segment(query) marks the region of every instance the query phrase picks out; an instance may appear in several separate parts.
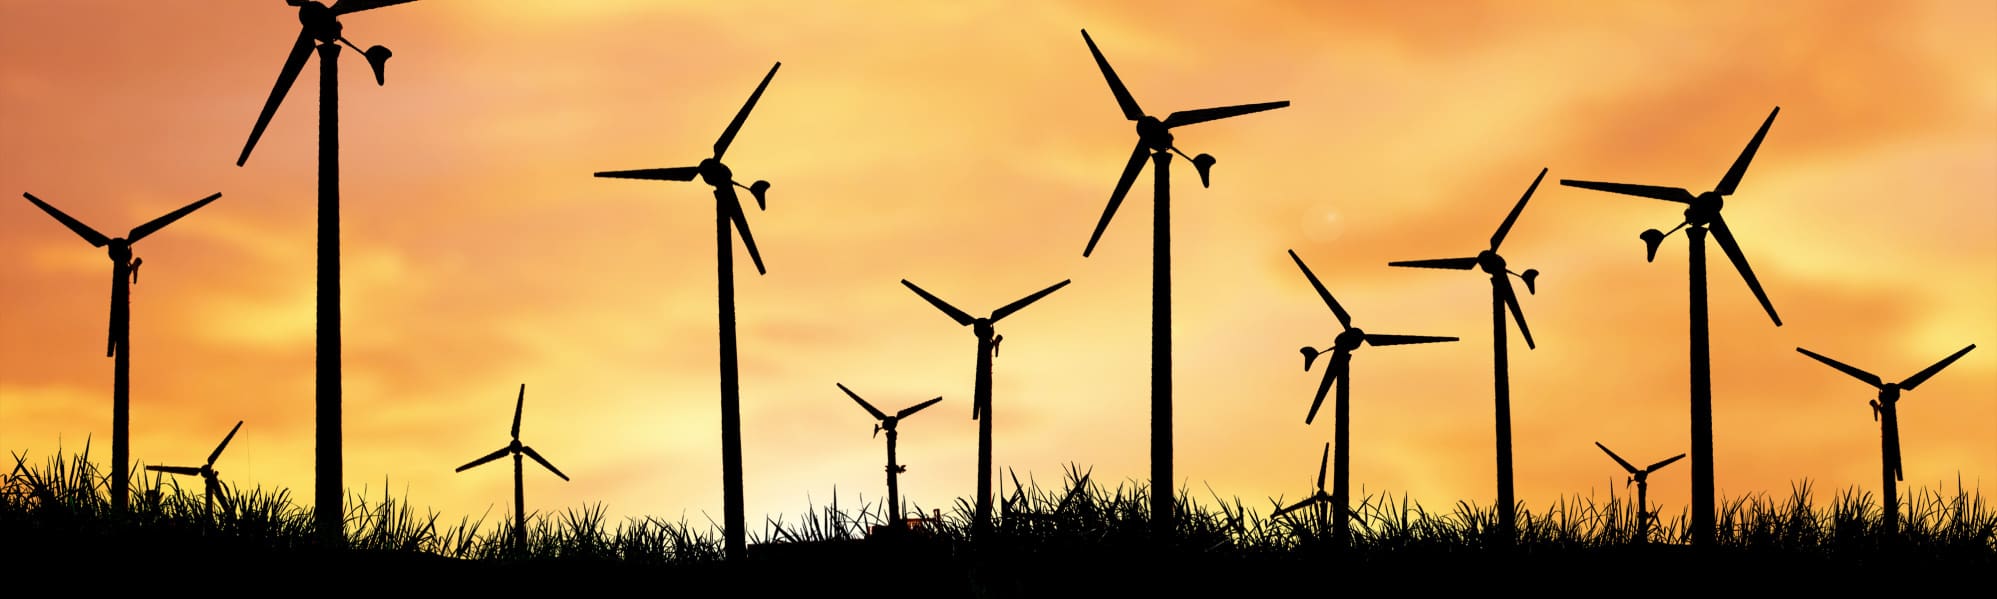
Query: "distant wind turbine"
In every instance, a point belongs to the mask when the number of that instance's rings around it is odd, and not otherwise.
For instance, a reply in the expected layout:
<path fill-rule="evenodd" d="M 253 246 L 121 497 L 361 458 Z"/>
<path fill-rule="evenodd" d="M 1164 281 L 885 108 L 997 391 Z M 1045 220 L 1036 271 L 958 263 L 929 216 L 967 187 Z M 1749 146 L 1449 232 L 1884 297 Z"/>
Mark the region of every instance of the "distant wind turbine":
<path fill-rule="evenodd" d="M 1636 539 L 1638 543 L 1648 542 L 1648 523 L 1650 519 L 1650 509 L 1647 502 L 1647 476 L 1652 473 L 1686 456 L 1683 453 L 1639 469 L 1597 441 L 1596 446 L 1623 467 L 1631 475 L 1627 483 L 1634 483 L 1638 490 L 1637 504 L 1638 508 L 1638 518 Z"/>
<path fill-rule="evenodd" d="M 122 238 L 109 238 L 29 193 L 23 193 L 25 198 L 95 247 L 106 247 L 112 264 L 111 310 L 107 342 L 107 356 L 114 358 L 113 415 L 112 432 L 113 444 L 110 489 L 113 510 L 123 512 L 128 506 L 129 489 L 130 351 L 130 285 L 137 283 L 137 271 L 143 260 L 133 257 L 133 244 L 220 197 L 219 192 L 133 228 Z"/>
<path fill-rule="evenodd" d="M 231 509 L 227 498 L 223 495 L 224 489 L 219 480 L 219 471 L 214 469 L 214 464 L 242 425 L 244 421 L 239 421 L 211 453 L 204 465 L 197 467 L 163 466 L 155 465 L 146 467 L 147 470 L 180 475 L 199 476 L 203 479 L 206 513 L 212 518 L 214 504 L 218 499 L 223 501 L 225 510 Z"/>
<path fill-rule="evenodd" d="M 887 435 L 886 444 L 887 458 L 886 473 L 889 509 L 893 511 L 888 523 L 891 529 L 899 529 L 905 525 L 904 511 L 899 501 L 898 488 L 898 475 L 906 471 L 906 467 L 896 462 L 896 447 L 898 436 L 898 422 L 924 409 L 941 401 L 943 397 L 937 397 L 904 409 L 891 416 L 877 409 L 842 384 L 834 383 L 838 388 L 850 397 L 878 421 L 873 429 L 876 436 L 885 431 Z"/>
<path fill-rule="evenodd" d="M 515 546 L 523 555 L 526 548 L 526 523 L 524 507 L 524 492 L 522 455 L 532 459 L 566 482 L 569 478 L 532 448 L 520 442 L 521 415 L 524 408 L 524 383 L 522 383 L 516 402 L 516 410 L 511 429 L 511 440 L 508 445 L 457 468 L 454 472 L 460 472 L 509 455 L 513 457 L 514 488 Z"/>
<path fill-rule="evenodd" d="M 992 361 L 998 353 L 1003 336 L 994 331 L 997 322 L 1068 284 L 1065 280 L 993 311 L 986 318 L 975 318 L 903 278 L 902 284 L 944 313 L 960 325 L 971 326 L 978 341 L 972 418 L 979 421 L 977 473 L 978 477 L 973 534 L 978 536 L 988 532 L 991 523 L 992 501 L 991 445 L 992 437 L 991 399 L 992 391 Z"/>
<path fill-rule="evenodd" d="M 1896 383 L 1886 382 L 1876 375 L 1811 351 L 1798 347 L 1799 352 L 1872 386 L 1879 392 L 1871 404 L 1874 419 L 1881 425 L 1882 486 L 1884 525 L 1888 534 L 1897 533 L 1899 517 L 1896 482 L 1904 480 L 1900 447 L 1897 414 L 1897 404 L 1903 391 L 1911 391 L 1924 382 L 1973 349 L 1975 345 L 1971 344 L 1925 369 Z"/>

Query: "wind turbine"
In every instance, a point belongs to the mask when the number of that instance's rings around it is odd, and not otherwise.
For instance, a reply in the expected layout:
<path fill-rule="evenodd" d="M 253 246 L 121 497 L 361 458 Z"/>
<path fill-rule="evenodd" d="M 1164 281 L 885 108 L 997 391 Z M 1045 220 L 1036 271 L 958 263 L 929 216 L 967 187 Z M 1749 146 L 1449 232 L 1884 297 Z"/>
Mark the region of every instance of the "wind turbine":
<path fill-rule="evenodd" d="M 1732 195 L 1780 109 L 1776 107 L 1714 189 L 1696 196 L 1684 188 L 1561 179 L 1562 185 L 1668 201 L 1686 205 L 1683 223 L 1670 232 L 1685 229 L 1689 241 L 1690 369 L 1691 396 L 1692 534 L 1694 546 L 1705 547 L 1714 543 L 1715 518 L 1709 332 L 1706 285 L 1705 242 L 1708 227 L 1775 325 L 1782 323 L 1721 214 L 1725 196 Z M 1640 235 L 1647 247 L 1647 260 L 1653 260 L 1660 243 L 1671 233 L 1650 229 Z"/>
<path fill-rule="evenodd" d="M 1165 539 L 1175 528 L 1172 417 L 1170 205 L 1169 165 L 1174 152 L 1192 162 L 1204 187 L 1208 185 L 1211 168 L 1216 159 L 1205 153 L 1189 158 L 1174 145 L 1173 128 L 1289 106 L 1287 101 L 1176 111 L 1162 120 L 1144 113 L 1085 30 L 1081 31 L 1125 118 L 1136 123 L 1138 140 L 1083 254 L 1088 258 L 1142 168 L 1148 152 L 1154 165 L 1153 288 L 1151 392 L 1151 443 L 1152 525 L 1154 536 Z"/>
<path fill-rule="evenodd" d="M 1336 381 L 1335 430 L 1334 488 L 1332 494 L 1336 511 L 1333 521 L 1334 540 L 1341 547 L 1348 545 L 1350 508 L 1349 481 L 1349 383 L 1351 379 L 1349 368 L 1352 352 L 1362 345 L 1387 346 L 1457 341 L 1457 337 L 1372 334 L 1352 326 L 1350 316 L 1292 249 L 1289 254 L 1344 328 L 1330 350 L 1319 350 L 1309 345 L 1301 348 L 1307 372 L 1317 357 L 1328 351 L 1332 353 L 1325 375 L 1305 420 L 1307 425 L 1313 422 L 1327 392 Z"/>
<path fill-rule="evenodd" d="M 1888 534 L 1896 533 L 1898 521 L 1897 481 L 1904 480 L 1897 422 L 1897 404 L 1903 391 L 1910 391 L 1973 349 L 1975 345 L 1971 344 L 1925 369 L 1897 383 L 1884 382 L 1876 375 L 1830 358 L 1799 347 L 1798 351 L 1874 387 L 1879 393 L 1871 403 L 1874 419 L 1881 424 L 1882 485 L 1884 524 Z"/>
<path fill-rule="evenodd" d="M 1595 441 L 1596 446 L 1628 471 L 1630 477 L 1626 483 L 1634 483 L 1638 490 L 1638 527 L 1636 538 L 1640 544 L 1648 540 L 1648 524 L 1650 513 L 1647 501 L 1647 476 L 1665 466 L 1685 457 L 1683 453 L 1650 465 L 1642 469 L 1638 469 L 1602 444 Z"/>
<path fill-rule="evenodd" d="M 760 180 L 749 186 L 742 186 L 734 181 L 731 169 L 720 161 L 779 67 L 780 62 L 774 65 L 714 144 L 714 155 L 701 161 L 698 166 L 597 172 L 594 177 L 666 181 L 690 181 L 697 177 L 712 188 L 715 200 L 719 330 L 725 554 L 730 561 L 746 558 L 745 518 L 740 423 L 740 404 L 734 307 L 732 230 L 739 230 L 743 243 L 760 275 L 766 272 L 746 220 L 743 208 L 734 190 L 738 186 L 749 190 L 762 210 L 765 206 L 765 196 L 770 184 Z"/>
<path fill-rule="evenodd" d="M 122 238 L 109 238 L 25 191 L 24 197 L 95 247 L 107 247 L 112 266 L 111 310 L 107 342 L 107 357 L 114 357 L 113 414 L 113 444 L 110 489 L 113 509 L 122 513 L 128 506 L 129 483 L 128 479 L 130 395 L 130 285 L 137 283 L 137 273 L 143 259 L 134 258 L 131 245 L 220 197 L 219 192 L 133 228 Z"/>
<path fill-rule="evenodd" d="M 971 326 L 978 341 L 972 418 L 979 421 L 977 498 L 975 505 L 974 536 L 988 533 L 992 515 L 991 494 L 991 459 L 992 421 L 991 417 L 992 359 L 996 357 L 1003 336 L 996 334 L 994 326 L 1000 320 L 1068 284 L 1071 280 L 1065 280 L 993 311 L 986 318 L 975 318 L 903 278 L 902 284 L 950 317 L 960 325 Z"/>
<path fill-rule="evenodd" d="M 1270 515 L 1274 519 L 1307 507 L 1318 506 L 1317 519 L 1321 526 L 1324 519 L 1323 508 L 1327 505 L 1339 505 L 1332 495 L 1325 492 L 1326 468 L 1332 444 L 1327 443 L 1321 457 L 1320 470 L 1317 480 L 1316 493 L 1301 500 L 1289 506 L 1280 508 Z M 1342 508 L 1341 514 L 1346 515 Z"/>
<path fill-rule="evenodd" d="M 207 514 L 212 515 L 214 504 L 219 496 L 223 501 L 225 510 L 230 509 L 227 498 L 221 496 L 223 489 L 219 479 L 219 472 L 212 467 L 244 422 L 239 421 L 209 456 L 205 464 L 199 467 L 159 466 L 146 466 L 147 470 L 181 475 L 200 476 L 204 482 L 204 491 Z"/>
<path fill-rule="evenodd" d="M 1496 459 L 1500 536 L 1507 545 L 1513 540 L 1516 527 L 1513 479 L 1507 336 L 1505 312 L 1508 307 L 1529 349 L 1536 348 L 1509 278 L 1514 275 L 1522 279 L 1530 293 L 1536 293 L 1535 282 L 1539 272 L 1535 269 L 1528 269 L 1521 274 L 1510 271 L 1505 260 L 1497 251 L 1547 171 L 1544 167 L 1490 239 L 1490 247 L 1474 257 L 1390 262 L 1390 266 L 1463 270 L 1479 268 L 1489 276 L 1492 292 L 1495 397 Z"/>
<path fill-rule="evenodd" d="M 509 455 L 513 456 L 516 548 L 524 554 L 526 543 L 522 457 L 524 455 L 532 459 L 566 482 L 569 478 L 532 448 L 521 443 L 519 436 L 520 430 L 521 414 L 524 407 L 524 382 L 520 387 L 519 395 L 516 402 L 516 410 L 511 430 L 511 442 L 506 446 L 457 468 L 454 472 L 460 472 Z"/>
<path fill-rule="evenodd" d="M 897 426 L 899 421 L 941 401 L 943 397 L 937 397 L 901 410 L 892 416 L 885 414 L 839 383 L 834 383 L 838 388 L 854 400 L 878 421 L 874 428 L 874 435 L 878 436 L 884 430 L 887 434 L 886 446 L 887 452 L 887 463 L 886 468 L 888 496 L 888 503 L 894 515 L 888 520 L 892 529 L 900 529 L 905 523 L 898 494 L 898 474 L 906 471 L 906 467 L 896 463 L 896 446 L 898 435 Z"/>
<path fill-rule="evenodd" d="M 287 4 L 297 7 L 301 28 L 236 164 L 244 165 L 315 47 L 320 57 L 317 295 L 316 299 L 315 434 L 315 528 L 322 542 L 335 547 L 345 545 L 342 435 L 341 320 L 339 193 L 338 63 L 342 43 L 363 53 L 379 85 L 385 85 L 384 67 L 392 52 L 379 44 L 362 51 L 344 36 L 340 16 L 415 0 L 339 0 L 331 8 L 317 1 L 286 0 Z"/>

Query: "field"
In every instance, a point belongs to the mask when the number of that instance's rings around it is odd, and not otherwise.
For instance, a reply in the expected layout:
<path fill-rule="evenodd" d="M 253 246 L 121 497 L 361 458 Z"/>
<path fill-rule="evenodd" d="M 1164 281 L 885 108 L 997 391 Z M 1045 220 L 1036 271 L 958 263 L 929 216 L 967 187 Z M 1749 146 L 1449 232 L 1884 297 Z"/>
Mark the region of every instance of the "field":
<path fill-rule="evenodd" d="M 1698 554 L 1685 545 L 1685 515 L 1658 519 L 1647 539 L 1637 538 L 1636 508 L 1628 497 L 1567 498 L 1539 509 L 1521 509 L 1519 539 L 1508 549 L 1494 534 L 1496 511 L 1464 502 L 1434 512 L 1405 497 L 1371 495 L 1355 507 L 1354 543 L 1343 550 L 1332 545 L 1327 513 L 1308 509 L 1272 519 L 1254 502 L 1180 489 L 1182 530 L 1166 543 L 1149 537 L 1147 488 L 1131 483 L 1103 487 L 1070 470 L 1063 489 L 1011 489 L 992 539 L 968 539 L 971 508 L 964 499 L 947 508 L 918 508 L 932 515 L 898 534 L 885 534 L 882 506 L 820 506 L 795 518 L 771 517 L 751 535 L 751 560 L 737 564 L 721 561 L 721 531 L 713 524 L 643 518 L 609 523 L 600 505 L 530 515 L 526 543 L 518 546 L 510 517 L 444 522 L 392 496 L 351 496 L 343 551 L 315 546 L 310 511 L 284 490 L 229 491 L 210 515 L 200 491 L 141 475 L 133 508 L 123 515 L 110 510 L 107 481 L 88 460 L 88 451 L 34 462 L 20 455 L 0 486 L 0 543 L 8 570 L 38 577 L 117 571 L 91 584 L 142 588 L 200 573 L 196 580 L 322 581 L 343 588 L 452 589 L 534 586 L 685 589 L 737 588 L 758 594 L 866 589 L 890 596 L 1054 596 L 1151 591 L 1180 596 L 1391 584 L 1408 591 L 1519 588 L 1578 593 L 1628 587 L 1651 591 L 1725 581 L 1728 591 L 1946 587 L 1963 582 L 1986 584 L 1997 562 L 1997 517 L 1975 489 L 1911 489 L 1898 535 L 1881 531 L 1879 506 L 1870 493 L 1844 489 L 1820 505 L 1806 482 L 1782 496 L 1758 495 L 1724 501 L 1718 550 Z"/>

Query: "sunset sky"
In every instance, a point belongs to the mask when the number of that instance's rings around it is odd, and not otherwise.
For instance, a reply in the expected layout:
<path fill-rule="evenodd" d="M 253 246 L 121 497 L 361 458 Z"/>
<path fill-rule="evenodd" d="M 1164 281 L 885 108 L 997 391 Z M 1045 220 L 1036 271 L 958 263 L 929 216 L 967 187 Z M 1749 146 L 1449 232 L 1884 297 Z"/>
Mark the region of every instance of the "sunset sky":
<path fill-rule="evenodd" d="M 974 494 L 977 423 L 969 418 L 976 338 L 897 283 L 905 278 L 978 315 L 1066 278 L 1075 282 L 1000 324 L 1005 349 L 995 362 L 995 465 L 1050 486 L 1074 462 L 1108 485 L 1147 483 L 1151 174 L 1141 177 L 1091 258 L 1081 255 L 1135 138 L 1082 42 L 1085 27 L 1149 113 L 1288 99 L 1289 108 L 1177 129 L 1179 148 L 1219 158 L 1208 190 L 1183 160 L 1173 166 L 1177 485 L 1267 508 L 1309 493 L 1332 419 L 1302 422 L 1321 373 L 1303 371 L 1299 346 L 1328 347 L 1339 326 L 1284 252 L 1294 248 L 1368 332 L 1460 336 L 1460 343 L 1360 349 L 1352 362 L 1352 487 L 1441 507 L 1494 500 L 1489 287 L 1482 274 L 1388 268 L 1387 261 L 1475 255 L 1540 168 L 1551 169 L 1503 248 L 1514 269 L 1539 268 L 1538 294 L 1521 298 L 1539 349 L 1510 342 L 1517 496 L 1534 512 L 1563 497 L 1622 495 L 1625 475 L 1592 442 L 1643 465 L 1688 450 L 1685 237 L 1673 236 L 1648 265 L 1637 233 L 1681 222 L 1677 205 L 1555 185 L 1561 177 L 1711 189 L 1774 106 L 1782 111 L 1724 214 L 1785 323 L 1774 327 L 1714 244 L 1709 273 L 1718 494 L 1879 489 L 1879 434 L 1865 385 L 1796 353 L 1798 345 L 1898 381 L 1972 342 L 1980 347 L 1903 399 L 1899 411 L 1907 487 L 1997 489 L 1997 3 L 1986 2 L 1279 2 L 1257 3 L 457 1 L 426 0 L 344 17 L 349 39 L 394 50 L 382 88 L 352 51 L 341 65 L 346 485 L 379 499 L 383 488 L 454 521 L 510 513 L 511 476 L 500 463 L 457 475 L 452 469 L 505 444 L 516 388 L 527 385 L 523 439 L 575 479 L 527 472 L 530 511 L 601 504 L 609 515 L 721 521 L 712 196 L 704 185 L 596 179 L 593 171 L 695 165 L 773 62 L 783 64 L 726 157 L 740 181 L 770 180 L 769 209 L 747 214 L 769 274 L 735 255 L 747 504 L 751 532 L 837 498 L 843 508 L 883 497 L 882 441 L 835 381 L 890 410 L 942 395 L 945 400 L 901 425 L 902 495 L 926 511 Z M 307 67 L 246 166 L 233 164 L 299 27 L 281 0 L 186 2 L 0 0 L 0 447 L 38 464 L 57 449 L 109 459 L 112 360 L 103 357 L 109 261 L 22 198 L 29 191 L 110 236 L 217 191 L 223 198 L 134 246 L 146 263 L 132 296 L 132 458 L 148 464 L 197 465 L 238 419 L 247 422 L 217 466 L 228 484 L 287 488 L 302 502 L 312 493 L 317 58 Z M 1689 465 L 1652 476 L 1651 499 L 1673 517 L 1687 506 Z"/>

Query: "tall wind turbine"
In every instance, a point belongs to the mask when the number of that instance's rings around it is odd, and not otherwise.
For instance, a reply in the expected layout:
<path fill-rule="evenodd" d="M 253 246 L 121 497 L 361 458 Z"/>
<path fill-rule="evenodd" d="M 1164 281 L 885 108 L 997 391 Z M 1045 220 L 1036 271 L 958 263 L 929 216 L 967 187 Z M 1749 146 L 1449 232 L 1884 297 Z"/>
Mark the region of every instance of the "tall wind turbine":
<path fill-rule="evenodd" d="M 1652 473 L 1680 459 L 1684 458 L 1686 454 L 1682 454 L 1654 463 L 1640 470 L 1598 442 L 1594 442 L 1598 447 L 1624 468 L 1631 475 L 1627 483 L 1634 483 L 1638 490 L 1638 526 L 1636 538 L 1639 543 L 1648 541 L 1648 523 L 1651 516 L 1647 501 L 1647 476 Z"/>
<path fill-rule="evenodd" d="M 240 420 L 211 453 L 205 464 L 199 467 L 186 467 L 153 465 L 145 468 L 151 471 L 182 475 L 199 476 L 204 480 L 205 512 L 212 517 L 214 505 L 218 498 L 223 500 L 225 510 L 230 509 L 227 499 L 222 496 L 223 489 L 219 479 L 219 472 L 212 467 L 244 422 Z"/>
<path fill-rule="evenodd" d="M 1507 336 L 1505 312 L 1508 308 L 1529 348 L 1536 348 L 1509 278 L 1514 275 L 1522 279 L 1530 293 L 1535 293 L 1535 281 L 1539 273 L 1534 269 L 1528 269 L 1521 274 L 1510 271 L 1505 260 L 1497 251 L 1547 171 L 1544 167 L 1490 239 L 1490 247 L 1474 257 L 1391 262 L 1390 266 L 1463 270 L 1479 268 L 1488 275 L 1492 289 L 1492 306 L 1494 355 L 1496 463 L 1500 536 L 1507 545 L 1513 540 L 1516 528 L 1513 479 Z"/>
<path fill-rule="evenodd" d="M 715 199 L 720 368 L 725 553 L 728 560 L 740 560 L 746 556 L 745 520 L 740 422 L 740 404 L 734 307 L 732 231 L 739 231 L 744 245 L 759 274 L 766 272 L 734 188 L 741 186 L 750 191 L 762 210 L 765 206 L 765 194 L 771 184 L 759 180 L 746 187 L 735 182 L 730 168 L 720 161 L 781 64 L 776 62 L 713 146 L 714 154 L 696 166 L 598 172 L 595 177 L 666 181 L 690 181 L 697 177 L 710 186 Z"/>
<path fill-rule="evenodd" d="M 1332 494 L 1336 510 L 1333 521 L 1334 540 L 1340 548 L 1349 545 L 1350 496 L 1349 491 L 1349 383 L 1351 379 L 1349 368 L 1352 352 L 1362 345 L 1387 346 L 1457 341 L 1457 337 L 1372 334 L 1352 326 L 1350 316 L 1315 275 L 1291 249 L 1289 254 L 1341 324 L 1342 330 L 1329 351 L 1307 346 L 1300 348 L 1307 372 L 1317 357 L 1328 351 L 1332 354 L 1325 375 L 1305 420 L 1307 425 L 1313 422 L 1329 390 L 1336 381 L 1337 394 L 1334 408 L 1335 426 L 1334 488 Z"/>
<path fill-rule="evenodd" d="M 905 523 L 902 506 L 899 502 L 898 487 L 898 475 L 906 471 L 906 467 L 896 463 L 896 447 L 898 436 L 897 426 L 899 421 L 941 401 L 943 397 L 937 397 L 901 410 L 892 416 L 883 413 L 839 382 L 834 384 L 878 420 L 873 430 L 876 437 L 884 430 L 887 434 L 886 444 L 887 458 L 886 471 L 889 509 L 893 512 L 888 523 L 891 530 L 899 530 Z"/>
<path fill-rule="evenodd" d="M 992 515 L 991 460 L 992 420 L 991 416 L 992 360 L 997 355 L 1003 336 L 995 333 L 995 323 L 1068 284 L 1071 280 L 1065 280 L 993 311 L 986 318 L 975 318 L 903 278 L 903 284 L 962 326 L 971 326 L 978 341 L 972 418 L 979 421 L 977 498 L 975 505 L 974 536 L 980 536 L 989 530 Z"/>
<path fill-rule="evenodd" d="M 320 57 L 317 296 L 315 312 L 317 317 L 315 383 L 315 528 L 322 543 L 332 546 L 344 546 L 342 422 L 339 184 L 338 64 L 342 44 L 363 53 L 379 85 L 385 85 L 384 67 L 392 52 L 379 44 L 362 51 L 344 36 L 340 16 L 415 0 L 339 0 L 331 8 L 317 1 L 287 0 L 288 5 L 296 6 L 302 27 L 237 161 L 238 167 L 244 165 L 315 47 Z"/>
<path fill-rule="evenodd" d="M 1661 241 L 1672 232 L 1685 228 L 1689 243 L 1690 358 L 1692 501 L 1691 529 L 1694 546 L 1705 547 L 1713 544 L 1716 524 L 1712 438 L 1712 403 L 1706 281 L 1705 241 L 1708 227 L 1775 325 L 1780 327 L 1781 321 L 1721 214 L 1725 196 L 1733 194 L 1780 109 L 1776 107 L 1714 189 L 1696 196 L 1684 188 L 1562 179 L 1562 185 L 1668 201 L 1686 205 L 1683 223 L 1669 232 L 1648 229 L 1640 235 L 1647 245 L 1647 260 L 1653 260 Z"/>
<path fill-rule="evenodd" d="M 1884 382 L 1876 375 L 1830 358 L 1799 347 L 1798 351 L 1874 387 L 1879 392 L 1871 404 L 1874 419 L 1881 424 L 1882 485 L 1884 525 L 1888 534 L 1897 532 L 1898 519 L 1897 481 L 1904 480 L 1897 422 L 1897 405 L 1902 391 L 1910 391 L 1973 349 L 1975 345 L 1971 344 L 1925 369 L 1897 383 Z"/>
<path fill-rule="evenodd" d="M 95 247 L 107 247 L 112 266 L 111 310 L 107 341 L 107 357 L 114 357 L 113 414 L 112 432 L 113 444 L 110 489 L 113 509 L 122 512 L 128 507 L 129 483 L 128 479 L 130 394 L 130 285 L 137 283 L 137 271 L 143 260 L 134 258 L 131 245 L 221 196 L 219 192 L 131 229 L 125 238 L 109 238 L 39 199 L 30 193 L 23 193 L 24 197 Z"/>
<path fill-rule="evenodd" d="M 1148 152 L 1154 166 L 1153 289 L 1151 390 L 1152 394 L 1151 441 L 1152 528 L 1155 537 L 1166 538 L 1175 528 L 1173 460 L 1171 330 L 1170 187 L 1169 166 L 1174 152 L 1192 162 L 1204 187 L 1209 183 L 1210 169 L 1217 160 L 1206 153 L 1188 157 L 1174 145 L 1173 128 L 1289 106 L 1289 101 L 1283 101 L 1172 112 L 1163 120 L 1145 114 L 1084 29 L 1082 35 L 1127 120 L 1135 122 L 1138 140 L 1083 254 L 1089 257 L 1142 168 Z"/>
<path fill-rule="evenodd" d="M 524 382 L 520 387 L 516 405 L 516 410 L 511 429 L 511 440 L 509 444 L 493 452 L 457 468 L 454 472 L 460 472 L 509 455 L 513 457 L 516 545 L 516 549 L 524 553 L 526 546 L 526 538 L 522 457 L 524 455 L 538 463 L 566 482 L 569 478 L 532 448 L 521 443 L 519 436 L 522 411 L 524 407 Z"/>

